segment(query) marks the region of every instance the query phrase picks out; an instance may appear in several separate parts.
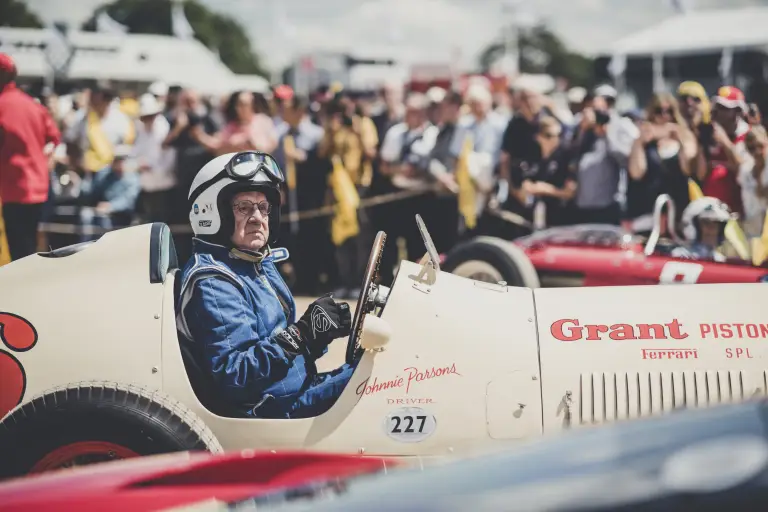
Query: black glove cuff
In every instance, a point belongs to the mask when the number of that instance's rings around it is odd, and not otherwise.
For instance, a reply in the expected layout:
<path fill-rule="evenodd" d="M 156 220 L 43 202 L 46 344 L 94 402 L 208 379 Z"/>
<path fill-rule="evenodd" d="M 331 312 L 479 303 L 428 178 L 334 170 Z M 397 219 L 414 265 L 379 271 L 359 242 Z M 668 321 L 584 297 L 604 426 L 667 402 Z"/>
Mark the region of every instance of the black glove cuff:
<path fill-rule="evenodd" d="M 351 327 L 351 312 L 350 307 L 348 303 L 338 303 L 339 309 L 340 323 L 339 327 L 342 332 L 348 333 Z"/>
<path fill-rule="evenodd" d="M 294 325 L 289 325 L 286 329 L 275 335 L 275 340 L 278 344 L 289 356 L 292 359 L 300 354 L 305 343 L 302 335 L 299 329 Z"/>

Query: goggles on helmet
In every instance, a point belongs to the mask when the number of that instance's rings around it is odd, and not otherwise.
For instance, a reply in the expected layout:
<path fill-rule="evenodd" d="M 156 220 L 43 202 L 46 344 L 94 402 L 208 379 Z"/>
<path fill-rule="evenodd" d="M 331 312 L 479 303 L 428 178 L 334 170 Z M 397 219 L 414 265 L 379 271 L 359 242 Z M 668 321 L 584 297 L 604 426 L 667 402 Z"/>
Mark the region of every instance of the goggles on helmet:
<path fill-rule="evenodd" d="M 236 154 L 232 157 L 221 172 L 193 191 L 188 200 L 191 205 L 208 187 L 224 178 L 229 178 L 238 182 L 266 183 L 273 182 L 281 184 L 285 182 L 285 176 L 276 161 L 271 155 L 258 151 L 244 151 Z"/>
<path fill-rule="evenodd" d="M 250 180 L 261 171 L 264 171 L 271 180 L 283 183 L 285 180 L 285 176 L 274 158 L 268 154 L 257 151 L 246 151 L 235 154 L 226 165 L 224 169 L 228 177 L 238 181 L 246 180 Z"/>

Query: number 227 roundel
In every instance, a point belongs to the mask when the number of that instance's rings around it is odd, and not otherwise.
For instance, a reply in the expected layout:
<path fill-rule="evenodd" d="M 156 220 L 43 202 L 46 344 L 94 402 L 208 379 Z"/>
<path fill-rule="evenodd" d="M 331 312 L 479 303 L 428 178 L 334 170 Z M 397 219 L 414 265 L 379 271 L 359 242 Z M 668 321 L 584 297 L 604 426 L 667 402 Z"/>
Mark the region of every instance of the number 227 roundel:
<path fill-rule="evenodd" d="M 436 429 L 436 418 L 423 409 L 418 407 L 402 407 L 392 411 L 386 416 L 384 426 L 386 434 L 397 441 L 411 443 L 420 442 L 431 436 Z"/>

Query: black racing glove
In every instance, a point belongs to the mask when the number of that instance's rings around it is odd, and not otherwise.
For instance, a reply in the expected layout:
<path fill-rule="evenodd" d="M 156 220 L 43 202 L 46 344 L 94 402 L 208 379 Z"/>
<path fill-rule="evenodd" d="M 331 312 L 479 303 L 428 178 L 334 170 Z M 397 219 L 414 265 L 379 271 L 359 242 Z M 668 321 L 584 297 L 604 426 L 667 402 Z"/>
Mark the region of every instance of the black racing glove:
<path fill-rule="evenodd" d="M 332 340 L 349 335 L 351 328 L 351 312 L 348 304 L 334 301 L 329 295 L 315 300 L 298 321 L 276 335 L 275 340 L 292 358 L 297 356 L 305 347 L 313 354 L 319 354 Z"/>

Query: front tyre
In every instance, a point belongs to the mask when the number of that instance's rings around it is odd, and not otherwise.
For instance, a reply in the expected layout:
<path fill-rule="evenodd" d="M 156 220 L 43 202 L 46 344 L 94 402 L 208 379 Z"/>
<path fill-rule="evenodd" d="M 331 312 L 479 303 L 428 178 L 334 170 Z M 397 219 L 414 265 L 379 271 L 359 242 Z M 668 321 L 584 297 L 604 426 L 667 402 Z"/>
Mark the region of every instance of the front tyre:
<path fill-rule="evenodd" d="M 182 451 L 197 451 L 222 452 L 222 447 L 212 433 L 192 411 L 156 390 L 147 390 L 136 386 L 111 383 L 81 383 L 51 390 L 16 408 L 0 422 L 0 479 L 139 456 Z"/>

